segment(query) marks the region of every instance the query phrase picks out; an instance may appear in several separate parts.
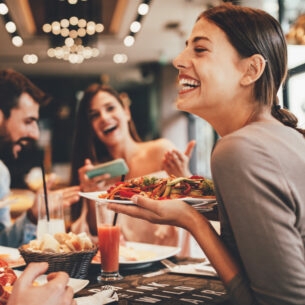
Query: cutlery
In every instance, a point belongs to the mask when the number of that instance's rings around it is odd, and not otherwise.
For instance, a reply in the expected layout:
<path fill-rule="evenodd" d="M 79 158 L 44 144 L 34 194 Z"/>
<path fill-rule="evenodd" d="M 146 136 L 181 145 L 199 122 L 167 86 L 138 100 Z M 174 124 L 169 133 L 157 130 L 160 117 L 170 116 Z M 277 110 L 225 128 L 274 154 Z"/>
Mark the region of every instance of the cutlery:
<path fill-rule="evenodd" d="M 163 259 L 162 261 L 161 259 L 161 262 L 165 267 L 170 268 L 168 269 L 174 268 L 178 266 L 180 266 L 167 259 Z"/>
<path fill-rule="evenodd" d="M 209 261 L 207 260 L 203 262 L 199 263 L 193 263 L 182 265 L 178 265 L 167 259 L 163 259 L 165 260 L 161 260 L 161 263 L 168 268 L 170 272 L 184 274 L 207 275 L 205 276 L 217 276 L 217 273 L 213 267 L 211 266 Z"/>

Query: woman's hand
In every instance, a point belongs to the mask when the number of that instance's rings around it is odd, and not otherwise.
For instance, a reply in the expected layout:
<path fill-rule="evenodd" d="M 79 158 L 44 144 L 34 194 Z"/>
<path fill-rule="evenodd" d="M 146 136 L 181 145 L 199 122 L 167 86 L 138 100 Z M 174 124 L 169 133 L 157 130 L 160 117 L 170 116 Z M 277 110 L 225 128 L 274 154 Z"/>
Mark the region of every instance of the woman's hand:
<path fill-rule="evenodd" d="M 90 179 L 87 175 L 87 171 L 93 169 L 94 165 L 92 163 L 90 159 L 86 159 L 85 162 L 84 166 L 78 169 L 79 180 L 80 182 L 80 187 L 83 192 L 91 192 L 100 190 L 105 186 L 106 182 L 106 180 L 110 178 L 110 174 L 104 174 Z"/>
<path fill-rule="evenodd" d="M 63 205 L 65 207 L 71 206 L 73 204 L 79 201 L 80 197 L 79 193 L 80 191 L 80 187 L 78 186 L 70 186 L 72 187 L 67 187 L 51 191 L 53 193 L 57 193 L 62 195 Z"/>
<path fill-rule="evenodd" d="M 189 162 L 194 148 L 196 144 L 195 140 L 191 140 L 188 144 L 184 154 L 178 150 L 174 149 L 165 153 L 163 163 L 163 168 L 169 175 L 173 175 L 177 177 L 188 177 L 192 175 L 189 169 Z"/>
<path fill-rule="evenodd" d="M 172 225 L 184 228 L 188 230 L 194 223 L 194 216 L 199 213 L 193 208 L 189 205 L 183 201 L 179 200 L 154 200 L 143 196 L 137 195 L 130 198 L 136 205 L 127 205 L 112 203 L 108 203 L 108 208 L 116 212 L 125 214 L 134 217 L 142 219 L 158 224 L 165 224 Z"/>
<path fill-rule="evenodd" d="M 47 276 L 48 282 L 42 285 L 33 285 L 37 277 L 47 271 L 48 265 L 45 261 L 41 263 L 30 263 L 28 266 L 14 284 L 12 293 L 8 301 L 7 305 L 76 305 L 76 303 L 73 299 L 73 290 L 71 287 L 67 286 L 69 278 L 68 273 L 60 272 L 52 273 Z"/>

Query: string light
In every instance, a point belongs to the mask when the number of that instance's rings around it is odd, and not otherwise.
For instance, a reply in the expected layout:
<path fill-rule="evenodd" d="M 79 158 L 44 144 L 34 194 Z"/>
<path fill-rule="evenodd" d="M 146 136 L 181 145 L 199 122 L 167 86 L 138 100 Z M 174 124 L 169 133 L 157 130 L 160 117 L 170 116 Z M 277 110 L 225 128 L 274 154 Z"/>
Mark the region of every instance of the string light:
<path fill-rule="evenodd" d="M 97 48 L 91 47 L 86 45 L 89 36 L 91 37 L 104 31 L 104 25 L 91 20 L 87 20 L 79 16 L 74 15 L 58 20 L 54 20 L 43 25 L 42 30 L 47 34 L 56 36 L 56 38 L 52 37 L 55 46 L 52 47 L 47 50 L 47 55 L 53 58 L 65 60 L 75 64 L 80 64 L 86 59 L 99 56 L 100 52 Z M 68 3 L 67 4 L 73 5 L 78 4 L 78 0 L 67 0 Z M 60 0 L 63 2 L 66 0 Z M 85 2 L 85 0 L 80 1 Z"/>
<path fill-rule="evenodd" d="M 130 27 L 130 31 L 128 35 L 124 38 L 123 42 L 125 46 L 129 47 L 133 46 L 135 42 L 135 38 L 136 34 L 140 31 L 142 26 L 141 23 L 143 16 L 147 15 L 147 14 L 149 11 L 149 6 L 150 0 L 143 0 L 142 3 L 140 3 L 137 10 L 138 14 L 136 17 L 136 19 L 131 23 Z"/>
<path fill-rule="evenodd" d="M 21 47 L 23 44 L 23 40 L 19 34 L 18 33 L 16 25 L 12 20 L 12 19 L 10 16 L 9 8 L 8 7 L 4 2 L 0 2 L 0 15 L 2 15 L 7 33 L 11 36 L 11 41 L 13 45 L 17 47 Z"/>

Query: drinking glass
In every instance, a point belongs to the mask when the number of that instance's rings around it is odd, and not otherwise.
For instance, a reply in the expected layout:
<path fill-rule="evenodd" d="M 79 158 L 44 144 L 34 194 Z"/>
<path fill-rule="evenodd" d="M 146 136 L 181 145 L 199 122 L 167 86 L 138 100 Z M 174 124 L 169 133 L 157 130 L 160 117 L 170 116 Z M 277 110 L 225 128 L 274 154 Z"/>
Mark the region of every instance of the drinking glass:
<path fill-rule="evenodd" d="M 53 235 L 56 233 L 66 233 L 65 226 L 64 216 L 63 209 L 63 199 L 61 193 L 55 193 L 50 192 L 47 196 L 49 215 L 49 219 L 48 221 L 46 210 L 46 198 L 44 193 L 38 194 L 38 214 L 37 235 L 37 239 L 42 239 L 43 235 L 47 233 Z"/>
<path fill-rule="evenodd" d="M 96 216 L 97 228 L 99 243 L 99 248 L 101 256 L 101 272 L 97 279 L 100 281 L 113 281 L 123 279 L 119 272 L 119 253 L 120 231 L 120 226 L 114 224 L 115 213 L 107 208 L 107 203 L 101 202 L 96 202 Z"/>

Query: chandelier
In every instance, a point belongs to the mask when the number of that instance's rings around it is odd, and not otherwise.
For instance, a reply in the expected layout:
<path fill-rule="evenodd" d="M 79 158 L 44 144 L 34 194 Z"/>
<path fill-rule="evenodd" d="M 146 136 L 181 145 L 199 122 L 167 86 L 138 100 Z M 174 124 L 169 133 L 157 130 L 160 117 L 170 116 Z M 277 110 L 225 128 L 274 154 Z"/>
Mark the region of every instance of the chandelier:
<path fill-rule="evenodd" d="M 49 22 L 43 24 L 42 28 L 43 32 L 49 35 L 51 47 L 47 51 L 48 56 L 51 57 L 68 61 L 71 63 L 81 63 L 86 59 L 98 56 L 100 52 L 98 48 L 92 46 L 96 40 L 96 35 L 104 31 L 104 27 L 102 23 L 96 20 L 93 20 L 93 18 L 97 19 L 94 13 L 91 4 L 90 7 L 88 1 L 60 1 L 58 0 L 56 9 L 50 8 L 50 12 L 47 13 Z"/>

